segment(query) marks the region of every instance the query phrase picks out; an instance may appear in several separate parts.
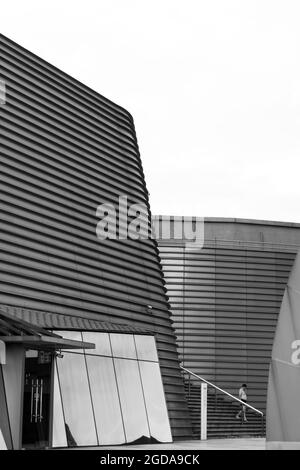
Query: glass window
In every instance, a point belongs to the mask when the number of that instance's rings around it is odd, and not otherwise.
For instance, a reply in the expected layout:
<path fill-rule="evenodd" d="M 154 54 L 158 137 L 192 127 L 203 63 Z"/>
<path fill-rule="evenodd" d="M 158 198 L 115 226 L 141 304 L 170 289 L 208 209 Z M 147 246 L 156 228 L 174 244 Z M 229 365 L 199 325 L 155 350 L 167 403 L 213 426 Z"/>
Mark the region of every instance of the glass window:
<path fill-rule="evenodd" d="M 60 391 L 57 372 L 57 366 L 55 363 L 54 369 L 54 373 L 53 396 L 53 419 L 52 442 L 52 447 L 67 447 L 66 431 L 64 418 Z"/>
<path fill-rule="evenodd" d="M 137 352 L 137 357 L 141 360 L 158 361 L 155 339 L 153 336 L 147 335 L 149 336 L 143 335 L 135 335 L 135 340 Z"/>
<path fill-rule="evenodd" d="M 98 437 L 100 445 L 111 444 L 121 444 L 125 442 L 125 438 L 116 381 L 112 358 L 104 357 L 86 356 L 87 366 L 90 383 Z"/>
<path fill-rule="evenodd" d="M 66 339 L 83 342 L 82 336 L 82 333 L 79 331 L 54 331 L 54 333 L 59 335 Z M 83 349 L 68 349 L 65 351 L 74 352 L 75 352 L 83 354 Z"/>
<path fill-rule="evenodd" d="M 64 353 L 63 359 L 57 359 L 58 372 L 61 389 L 62 398 L 65 420 L 67 439 L 69 446 L 84 445 L 98 445 L 97 440 L 91 400 L 84 355 L 69 353 Z"/>
<path fill-rule="evenodd" d="M 110 334 L 113 356 L 116 357 L 137 359 L 135 346 L 134 339 L 133 335 L 125 334 Z"/>
<path fill-rule="evenodd" d="M 83 341 L 93 343 L 95 344 L 95 349 L 86 349 L 85 352 L 87 354 L 95 355 L 112 356 L 111 347 L 108 333 L 90 332 L 83 332 Z"/>
<path fill-rule="evenodd" d="M 52 439 L 54 447 L 122 444 L 133 442 L 143 437 L 153 437 L 161 442 L 171 442 L 172 440 L 154 336 L 113 333 L 66 331 L 60 331 L 59 334 L 68 339 L 90 342 L 96 345 L 95 350 L 86 350 L 84 355 L 82 350 L 74 350 L 77 354 L 64 351 L 63 358 L 57 358 L 57 370 L 54 375 L 53 430 Z"/>
<path fill-rule="evenodd" d="M 142 437 L 143 436 L 150 437 L 142 389 L 139 371 L 137 361 L 121 359 L 114 359 L 122 411 L 124 422 L 126 438 L 127 442 L 131 442 Z"/>
<path fill-rule="evenodd" d="M 139 363 L 145 399 L 149 423 L 151 436 L 161 442 L 171 442 L 172 440 L 164 393 L 160 371 L 159 364 L 151 362 L 144 362 L 140 361 Z"/>

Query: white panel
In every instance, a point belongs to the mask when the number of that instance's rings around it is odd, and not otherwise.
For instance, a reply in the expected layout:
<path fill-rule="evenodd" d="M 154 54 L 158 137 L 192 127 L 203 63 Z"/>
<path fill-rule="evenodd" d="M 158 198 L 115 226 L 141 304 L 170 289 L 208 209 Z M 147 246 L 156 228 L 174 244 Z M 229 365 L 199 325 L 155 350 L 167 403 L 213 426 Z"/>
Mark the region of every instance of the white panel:
<path fill-rule="evenodd" d="M 135 339 L 137 352 L 137 357 L 141 360 L 158 361 L 158 359 L 155 340 L 154 336 L 146 335 L 135 335 Z"/>
<path fill-rule="evenodd" d="M 120 394 L 121 407 L 124 420 L 124 423 L 127 442 L 131 442 L 144 436 L 150 437 L 145 406 L 137 361 L 121 359 L 114 359 L 115 364 L 118 386 Z"/>
<path fill-rule="evenodd" d="M 55 331 L 54 333 L 59 335 L 66 339 L 82 342 L 82 333 L 79 331 Z M 68 349 L 65 351 L 71 352 L 75 352 L 83 354 L 83 349 Z"/>
<path fill-rule="evenodd" d="M 161 442 L 171 442 L 172 438 L 164 393 L 160 371 L 159 364 L 151 362 L 144 362 L 140 361 L 139 363 L 141 374 L 144 393 L 150 429 L 151 436 Z"/>
<path fill-rule="evenodd" d="M 87 356 L 87 366 L 90 383 L 97 430 L 100 445 L 111 444 L 120 444 L 125 443 L 125 438 L 117 387 L 112 358 L 104 357 Z"/>
<path fill-rule="evenodd" d="M 94 332 L 83 332 L 83 341 L 86 342 L 94 343 L 95 345 L 95 349 L 87 349 L 86 348 L 85 353 L 91 355 L 95 355 L 112 356 L 112 354 L 110 342 L 108 333 Z"/>
<path fill-rule="evenodd" d="M 70 446 L 98 445 L 96 433 L 89 388 L 86 368 L 84 356 L 79 354 L 65 353 L 63 359 L 57 359 L 58 371 L 61 390 L 64 413 L 65 418 L 67 439 Z"/>
<path fill-rule="evenodd" d="M 7 447 L 1 430 L 0 428 L 0 450 L 7 450 Z"/>
<path fill-rule="evenodd" d="M 136 350 L 133 335 L 127 334 L 110 334 L 111 343 L 112 347 L 113 355 L 115 357 L 136 359 L 137 358 L 136 354 Z"/>
<path fill-rule="evenodd" d="M 67 442 L 65 426 L 61 397 L 59 385 L 58 381 L 57 368 L 56 363 L 54 366 L 54 374 L 53 397 L 53 419 L 52 442 L 52 447 L 67 447 Z"/>

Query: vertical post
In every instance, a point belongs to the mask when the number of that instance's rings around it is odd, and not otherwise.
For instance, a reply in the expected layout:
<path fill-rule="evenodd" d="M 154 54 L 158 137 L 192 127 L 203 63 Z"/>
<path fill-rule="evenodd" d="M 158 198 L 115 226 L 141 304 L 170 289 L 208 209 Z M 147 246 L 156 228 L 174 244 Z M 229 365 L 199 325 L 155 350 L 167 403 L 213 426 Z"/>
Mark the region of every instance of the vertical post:
<path fill-rule="evenodd" d="M 207 438 L 207 384 L 203 382 L 201 384 L 201 421 L 200 425 L 201 431 L 201 440 L 206 440 Z"/>
<path fill-rule="evenodd" d="M 1 340 L 0 341 L 0 364 L 6 364 L 6 347 L 5 343 Z"/>

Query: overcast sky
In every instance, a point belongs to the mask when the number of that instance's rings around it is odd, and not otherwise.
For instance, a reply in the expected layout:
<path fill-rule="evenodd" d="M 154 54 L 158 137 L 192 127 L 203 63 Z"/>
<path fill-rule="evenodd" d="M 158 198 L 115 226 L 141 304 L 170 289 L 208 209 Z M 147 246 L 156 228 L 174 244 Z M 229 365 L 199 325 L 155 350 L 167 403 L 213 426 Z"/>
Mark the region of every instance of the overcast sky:
<path fill-rule="evenodd" d="M 0 0 L 1 32 L 43 58 L 130 111 L 134 118 L 153 214 L 164 214 L 253 218 L 300 222 L 299 200 L 300 196 L 300 0 L 87 0 L 83 1 L 50 0 Z"/>

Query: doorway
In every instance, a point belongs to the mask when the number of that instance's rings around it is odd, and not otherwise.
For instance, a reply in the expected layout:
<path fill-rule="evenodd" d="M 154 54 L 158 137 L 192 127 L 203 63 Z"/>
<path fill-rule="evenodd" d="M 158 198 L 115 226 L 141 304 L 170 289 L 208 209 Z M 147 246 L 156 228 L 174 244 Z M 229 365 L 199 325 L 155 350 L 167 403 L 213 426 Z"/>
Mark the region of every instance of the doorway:
<path fill-rule="evenodd" d="M 51 393 L 52 389 L 51 385 L 52 367 L 52 354 L 47 352 L 39 351 L 31 351 L 26 353 L 25 366 L 24 391 L 23 416 L 22 447 L 30 449 L 44 448 L 49 447 L 50 427 L 50 413 Z"/>

